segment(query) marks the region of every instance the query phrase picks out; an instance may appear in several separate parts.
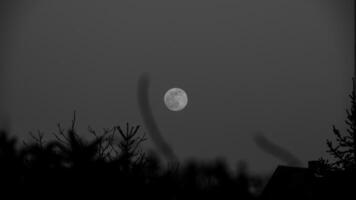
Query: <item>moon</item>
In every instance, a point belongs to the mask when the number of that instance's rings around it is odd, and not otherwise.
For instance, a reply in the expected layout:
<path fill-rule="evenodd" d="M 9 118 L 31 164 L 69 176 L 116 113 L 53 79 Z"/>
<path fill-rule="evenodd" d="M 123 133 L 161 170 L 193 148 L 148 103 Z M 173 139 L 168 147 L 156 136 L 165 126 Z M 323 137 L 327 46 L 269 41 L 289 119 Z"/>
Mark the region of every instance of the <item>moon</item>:
<path fill-rule="evenodd" d="M 184 109 L 187 105 L 188 101 L 188 97 L 186 92 L 183 89 L 179 88 L 171 88 L 165 93 L 164 98 L 164 102 L 167 108 L 172 111 L 180 111 Z"/>

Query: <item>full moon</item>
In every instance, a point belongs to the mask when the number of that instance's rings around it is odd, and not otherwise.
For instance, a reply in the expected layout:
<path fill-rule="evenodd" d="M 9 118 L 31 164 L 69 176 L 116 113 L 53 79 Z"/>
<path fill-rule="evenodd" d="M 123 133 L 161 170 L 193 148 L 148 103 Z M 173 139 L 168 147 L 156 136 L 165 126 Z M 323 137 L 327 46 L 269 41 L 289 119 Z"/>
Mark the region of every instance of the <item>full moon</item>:
<path fill-rule="evenodd" d="M 165 93 L 164 98 L 164 102 L 168 109 L 172 111 L 179 111 L 183 110 L 186 106 L 188 102 L 188 97 L 185 91 L 179 88 L 171 88 Z"/>

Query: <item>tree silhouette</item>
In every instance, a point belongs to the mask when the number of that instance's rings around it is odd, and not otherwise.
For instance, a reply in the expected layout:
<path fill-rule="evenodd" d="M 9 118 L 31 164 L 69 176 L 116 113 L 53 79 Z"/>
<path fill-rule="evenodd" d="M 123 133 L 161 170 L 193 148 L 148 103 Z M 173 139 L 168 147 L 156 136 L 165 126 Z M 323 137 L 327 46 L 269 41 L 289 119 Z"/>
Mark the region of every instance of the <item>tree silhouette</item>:
<path fill-rule="evenodd" d="M 16 149 L 17 139 L 8 137 L 8 136 L 5 132 L 0 130 L 0 172 L 2 172 L 1 176 L 1 182 L 7 183 L 9 187 L 13 187 L 14 186 L 20 181 L 23 174 L 20 172 L 23 172 L 23 163 L 21 157 L 21 153 Z"/>
<path fill-rule="evenodd" d="M 127 172 L 133 168 L 135 164 L 136 165 L 140 165 L 144 160 L 145 154 L 141 151 L 140 147 L 141 143 L 145 141 L 146 140 L 145 135 L 141 136 L 137 135 L 140 126 L 129 126 L 129 123 L 126 123 L 126 131 L 123 131 L 120 126 L 117 126 L 116 128 L 121 136 L 122 140 L 119 142 L 118 146 L 121 151 L 119 156 L 119 160 L 122 165 L 124 171 Z"/>
<path fill-rule="evenodd" d="M 227 199 L 232 198 L 255 199 L 250 190 L 251 177 L 241 169 L 236 175 L 230 173 L 224 160 L 220 159 L 211 162 L 202 162 L 193 160 L 185 164 L 171 163 L 164 165 L 158 156 L 153 151 L 146 153 L 142 150 L 142 145 L 146 140 L 145 133 L 141 134 L 140 126 L 127 123 L 123 126 L 114 126 L 99 132 L 89 127 L 88 131 L 95 138 L 81 137 L 76 129 L 76 113 L 74 112 L 72 123 L 66 131 L 59 123 L 52 139 L 45 138 L 46 134 L 40 131 L 30 134 L 32 141 L 23 143 L 22 147 L 16 148 L 17 140 L 8 136 L 5 132 L 0 132 L 0 183 L 6 183 L 0 186 L 0 196 L 15 187 L 19 192 L 11 193 L 13 198 L 25 193 L 28 197 L 37 197 L 43 191 L 58 195 L 59 190 L 65 195 L 78 195 L 81 199 L 92 194 L 108 197 L 116 193 L 120 199 L 128 199 L 151 198 L 158 199 L 189 199 L 193 198 L 212 199 Z"/>
<path fill-rule="evenodd" d="M 355 88 L 353 88 L 352 94 L 349 96 L 351 100 L 351 110 L 346 110 L 347 116 L 345 122 L 348 126 L 347 130 L 347 134 L 341 134 L 339 130 L 333 125 L 333 132 L 336 137 L 337 144 L 335 145 L 329 140 L 327 140 L 327 144 L 328 148 L 327 152 L 331 154 L 336 160 L 335 162 L 331 163 L 331 166 L 343 170 L 351 170 L 356 168 L 356 105 Z"/>

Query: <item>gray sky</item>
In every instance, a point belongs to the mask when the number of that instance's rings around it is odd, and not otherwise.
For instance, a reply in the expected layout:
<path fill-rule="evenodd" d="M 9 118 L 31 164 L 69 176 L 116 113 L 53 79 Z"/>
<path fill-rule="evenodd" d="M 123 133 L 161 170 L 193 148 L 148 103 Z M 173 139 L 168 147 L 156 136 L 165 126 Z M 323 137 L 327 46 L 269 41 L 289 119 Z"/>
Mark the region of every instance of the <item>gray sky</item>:
<path fill-rule="evenodd" d="M 334 123 L 344 131 L 345 108 L 349 106 L 348 95 L 351 90 L 351 81 L 353 69 L 353 0 L 211 0 L 114 0 L 40 0 L 20 2 L 7 17 L 11 26 L 3 26 L 7 29 L 6 50 L 2 57 L 3 94 L 7 94 L 1 104 L 3 113 L 9 113 L 12 132 L 21 136 L 38 129 L 49 132 L 55 129 L 58 122 L 69 125 L 73 110 L 77 110 L 79 126 L 83 130 L 89 125 L 97 129 L 125 123 L 143 124 L 138 107 L 136 92 L 138 78 L 144 72 L 148 72 L 151 78 L 150 99 L 153 113 L 167 141 L 181 159 L 193 158 L 208 159 L 220 156 L 225 157 L 233 164 L 240 160 L 246 160 L 253 171 L 268 171 L 274 169 L 280 161 L 259 149 L 253 142 L 253 136 L 256 131 L 262 131 L 270 140 L 287 148 L 304 162 L 324 156 L 326 148 L 325 140 L 333 137 L 331 127 Z M 189 95 L 189 105 L 181 112 L 173 112 L 166 109 L 163 100 L 164 92 L 172 87 L 182 87 Z"/>

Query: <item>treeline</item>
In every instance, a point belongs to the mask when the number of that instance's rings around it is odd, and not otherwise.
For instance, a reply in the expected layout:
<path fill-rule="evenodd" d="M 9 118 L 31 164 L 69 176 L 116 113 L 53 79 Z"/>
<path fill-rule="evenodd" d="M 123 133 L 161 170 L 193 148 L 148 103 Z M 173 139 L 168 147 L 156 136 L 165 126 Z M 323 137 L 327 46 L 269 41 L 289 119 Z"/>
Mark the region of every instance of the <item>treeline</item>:
<path fill-rule="evenodd" d="M 77 195 L 81 197 L 94 195 L 107 196 L 115 196 L 122 199 L 152 198 L 157 199 L 256 199 L 263 185 L 263 178 L 249 176 L 243 168 L 234 174 L 229 171 L 224 160 L 219 160 L 208 162 L 193 161 L 183 164 L 173 161 L 166 163 L 155 154 L 145 152 L 141 147 L 143 142 L 147 140 L 146 136 L 140 131 L 140 126 L 132 126 L 128 123 L 124 126 L 115 126 L 109 129 L 104 129 L 99 133 L 89 127 L 88 132 L 95 137 L 91 140 L 85 140 L 75 131 L 76 121 L 75 114 L 71 126 L 66 130 L 59 125 L 57 133 L 53 134 L 53 140 L 47 140 L 44 133 L 31 134 L 32 141 L 22 143 L 19 148 L 17 138 L 12 138 L 3 130 L 0 134 L 0 178 L 1 184 L 0 193 L 15 196 L 40 197 L 48 193 L 47 199 L 60 195 Z"/>

